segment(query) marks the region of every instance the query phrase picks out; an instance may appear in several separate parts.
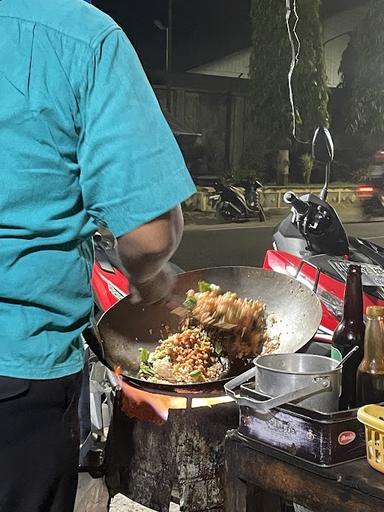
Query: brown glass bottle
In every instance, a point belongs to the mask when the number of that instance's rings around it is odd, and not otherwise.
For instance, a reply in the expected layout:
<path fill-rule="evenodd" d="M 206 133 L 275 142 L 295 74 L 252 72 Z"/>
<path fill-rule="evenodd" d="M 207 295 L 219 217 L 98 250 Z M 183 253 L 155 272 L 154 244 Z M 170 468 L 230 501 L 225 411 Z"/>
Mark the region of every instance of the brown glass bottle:
<path fill-rule="evenodd" d="M 348 269 L 345 291 L 344 302 L 344 309 L 343 318 L 335 330 L 332 341 L 331 357 L 339 361 L 356 346 L 360 348 L 343 364 L 342 379 L 342 390 L 339 402 L 339 409 L 344 410 L 356 407 L 356 375 L 357 369 L 363 357 L 364 349 L 364 342 L 365 326 L 363 318 L 363 302 L 361 272 L 361 267 L 357 265 L 350 265 Z"/>
<path fill-rule="evenodd" d="M 372 306 L 367 308 L 367 321 L 364 346 L 364 355 L 357 371 L 356 390 L 357 406 L 384 402 L 384 307 Z"/>

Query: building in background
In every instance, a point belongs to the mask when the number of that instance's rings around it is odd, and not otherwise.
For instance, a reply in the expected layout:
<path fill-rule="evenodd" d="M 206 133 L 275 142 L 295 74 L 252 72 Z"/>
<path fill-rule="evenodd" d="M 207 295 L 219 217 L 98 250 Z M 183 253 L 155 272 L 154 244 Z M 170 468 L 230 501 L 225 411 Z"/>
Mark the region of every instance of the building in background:
<path fill-rule="evenodd" d="M 323 35 L 326 69 L 328 81 L 328 86 L 332 88 L 337 87 L 340 82 L 339 69 L 342 55 L 348 44 L 350 32 L 354 29 L 359 20 L 363 17 L 368 5 L 362 5 L 345 10 L 332 15 L 324 19 L 323 26 Z M 191 69 L 190 72 L 200 74 L 226 77 L 248 79 L 249 77 L 249 68 L 251 52 L 251 48 L 247 47 Z"/>
<path fill-rule="evenodd" d="M 249 163 L 245 157 L 248 143 L 247 135 L 250 131 L 247 100 L 251 35 L 250 0 L 159 0 L 131 0 L 125 3 L 118 0 L 93 0 L 97 6 L 113 16 L 126 32 L 137 50 L 166 115 L 179 123 L 182 132 L 197 134 L 198 147 L 190 146 L 194 136 L 188 137 L 188 142 L 182 148 L 193 173 L 223 174 L 230 171 L 249 168 Z M 329 87 L 336 87 L 339 82 L 338 70 L 343 52 L 349 40 L 349 33 L 364 13 L 368 0 L 323 0 L 322 15 L 324 22 L 324 47 Z M 194 155 L 199 155 L 200 164 L 193 165 Z M 178 141 L 183 146 L 182 137 Z"/>

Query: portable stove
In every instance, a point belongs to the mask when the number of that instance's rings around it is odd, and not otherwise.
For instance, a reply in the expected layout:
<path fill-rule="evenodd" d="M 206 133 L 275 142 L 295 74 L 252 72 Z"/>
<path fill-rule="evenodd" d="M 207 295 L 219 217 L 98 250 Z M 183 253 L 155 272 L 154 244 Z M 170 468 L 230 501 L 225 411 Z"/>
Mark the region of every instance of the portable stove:
<path fill-rule="evenodd" d="M 357 409 L 325 414 L 293 404 L 287 404 L 273 409 L 267 414 L 261 414 L 256 412 L 250 399 L 265 400 L 269 398 L 256 392 L 253 384 L 248 384 L 240 387 L 240 396 L 241 400 L 239 433 L 252 440 L 253 439 L 298 458 L 320 466 L 330 466 L 360 458 L 365 457 L 365 440 L 364 427 L 357 419 Z"/>

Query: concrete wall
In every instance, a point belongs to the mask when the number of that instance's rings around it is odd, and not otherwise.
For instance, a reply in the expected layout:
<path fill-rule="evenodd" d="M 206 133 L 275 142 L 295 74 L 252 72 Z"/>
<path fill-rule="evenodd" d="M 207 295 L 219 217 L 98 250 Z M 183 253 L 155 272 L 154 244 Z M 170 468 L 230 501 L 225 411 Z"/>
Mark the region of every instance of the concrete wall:
<path fill-rule="evenodd" d="M 353 206 L 358 200 L 356 193 L 356 189 L 355 185 L 350 187 L 331 187 L 329 188 L 327 201 L 333 206 Z M 283 202 L 283 197 L 287 189 L 282 189 L 278 187 L 269 187 L 264 190 L 264 204 L 265 208 L 279 208 L 288 206 Z M 322 186 L 310 187 L 304 187 L 293 187 L 292 189 L 296 195 L 300 196 L 308 193 L 309 192 L 319 196 Z"/>
<path fill-rule="evenodd" d="M 346 187 L 342 187 L 330 186 L 327 201 L 334 207 L 352 207 L 358 205 L 358 200 L 354 186 Z M 209 197 L 215 193 L 214 189 L 210 187 L 198 187 L 198 192 L 184 204 L 186 211 L 212 212 L 213 210 L 209 202 Z M 266 211 L 283 209 L 288 207 L 283 201 L 283 197 L 288 188 L 274 187 L 266 187 L 263 192 L 263 203 Z M 296 195 L 300 196 L 310 192 L 316 195 L 320 193 L 321 187 L 294 187 L 290 188 Z"/>

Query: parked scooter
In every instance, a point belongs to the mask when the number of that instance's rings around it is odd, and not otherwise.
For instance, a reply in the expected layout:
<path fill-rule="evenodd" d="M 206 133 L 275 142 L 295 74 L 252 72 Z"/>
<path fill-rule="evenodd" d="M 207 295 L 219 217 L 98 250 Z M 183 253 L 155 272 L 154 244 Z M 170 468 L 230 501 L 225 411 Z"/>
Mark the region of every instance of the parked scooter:
<path fill-rule="evenodd" d="M 309 287 L 318 295 L 323 307 L 323 315 L 320 328 L 316 336 L 317 340 L 329 342 L 335 329 L 343 314 L 343 300 L 347 269 L 350 264 L 357 263 L 362 266 L 362 276 L 365 306 L 374 305 L 384 306 L 384 248 L 363 239 L 348 236 L 336 212 L 327 201 L 327 197 L 331 163 L 334 155 L 332 138 L 328 130 L 319 127 L 313 140 L 313 157 L 325 165 L 325 183 L 319 197 L 309 193 L 299 198 L 292 192 L 287 192 L 284 198 L 285 202 L 291 205 L 291 213 L 275 228 L 273 236 L 273 250 L 267 251 L 263 267 L 292 276 Z"/>
<path fill-rule="evenodd" d="M 333 159 L 333 144 L 329 131 L 320 128 L 313 139 L 313 152 L 316 160 L 325 164 L 325 184 L 319 196 L 308 194 L 298 198 L 291 192 L 286 193 L 285 200 L 292 208 L 291 212 L 275 229 L 273 236 L 274 250 L 267 251 L 264 262 L 264 268 L 287 274 L 306 284 L 318 295 L 323 307 L 323 316 L 321 326 L 317 336 L 318 340 L 329 341 L 343 313 L 343 300 L 346 275 L 349 263 L 358 262 L 362 267 L 365 306 L 376 304 L 384 306 L 384 248 L 363 239 L 347 236 L 344 228 L 335 210 L 327 201 L 327 197 L 331 163 Z M 95 240 L 96 244 L 96 261 L 94 267 L 92 283 L 96 302 L 101 312 L 106 310 L 129 293 L 128 282 L 116 258 L 113 238 L 98 235 Z"/>
<path fill-rule="evenodd" d="M 116 241 L 112 234 L 103 232 L 104 233 L 97 233 L 94 237 L 95 259 L 92 276 L 92 286 L 95 304 L 95 315 L 97 319 L 107 310 L 130 293 L 129 281 L 123 268 L 117 253 L 117 248 Z M 176 274 L 184 271 L 172 262 L 170 264 Z"/>
<path fill-rule="evenodd" d="M 96 315 L 97 316 L 105 312 L 117 302 L 125 297 L 129 294 L 129 285 L 128 280 L 124 272 L 117 254 L 116 241 L 112 234 L 97 232 L 94 237 L 95 262 L 93 267 L 92 280 L 92 287 L 94 296 Z"/>
<path fill-rule="evenodd" d="M 214 186 L 216 190 L 216 194 L 210 197 L 210 201 L 220 218 L 227 222 L 235 222 L 244 221 L 257 218 L 261 222 L 265 222 L 265 214 L 261 203 L 262 193 L 262 185 L 258 179 L 254 176 L 249 176 L 231 184 L 226 184 L 222 182 L 216 182 Z"/>
<path fill-rule="evenodd" d="M 384 150 L 378 150 L 373 157 L 373 163 L 369 166 L 366 177 L 363 183 L 359 184 L 356 189 L 356 192 L 360 202 L 361 207 L 366 218 L 368 219 L 374 216 L 384 216 Z"/>

